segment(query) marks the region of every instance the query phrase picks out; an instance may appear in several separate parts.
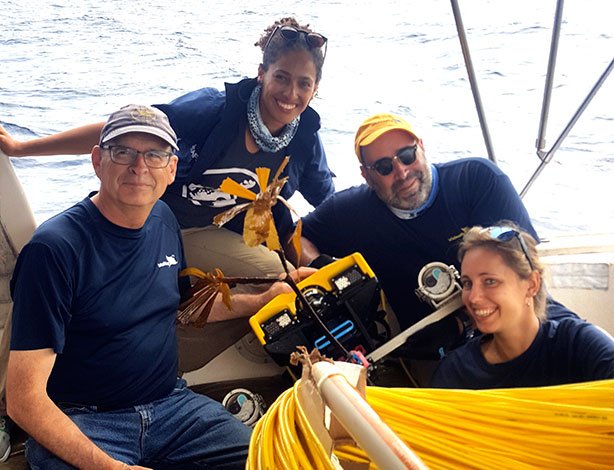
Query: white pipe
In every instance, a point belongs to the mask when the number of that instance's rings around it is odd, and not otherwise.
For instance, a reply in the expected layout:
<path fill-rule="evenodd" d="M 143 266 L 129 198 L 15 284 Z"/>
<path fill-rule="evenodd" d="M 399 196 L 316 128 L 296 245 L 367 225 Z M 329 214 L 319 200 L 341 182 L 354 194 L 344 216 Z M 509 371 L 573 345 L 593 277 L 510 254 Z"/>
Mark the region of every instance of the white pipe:
<path fill-rule="evenodd" d="M 413 469 L 422 470 L 427 468 L 419 458 L 382 420 L 349 382 L 340 370 L 332 363 L 322 361 L 313 365 L 311 372 L 324 403 L 328 406 L 335 417 L 356 442 L 379 468 L 389 470 Z"/>

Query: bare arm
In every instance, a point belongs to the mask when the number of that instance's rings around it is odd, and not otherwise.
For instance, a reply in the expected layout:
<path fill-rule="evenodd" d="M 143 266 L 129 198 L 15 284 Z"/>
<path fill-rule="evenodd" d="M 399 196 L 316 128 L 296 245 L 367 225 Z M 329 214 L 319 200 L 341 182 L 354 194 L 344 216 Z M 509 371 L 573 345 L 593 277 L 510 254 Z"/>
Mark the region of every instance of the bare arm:
<path fill-rule="evenodd" d="M 300 266 L 307 266 L 316 258 L 321 254 L 317 246 L 312 242 L 305 237 L 301 237 L 301 251 Z"/>
<path fill-rule="evenodd" d="M 47 382 L 56 359 L 56 354 L 50 349 L 27 351 L 10 351 L 6 387 L 8 413 L 12 419 L 39 443 L 63 460 L 78 468 L 87 469 L 122 469 L 143 467 L 131 467 L 110 457 L 85 436 L 73 422 L 51 401 L 46 391 Z"/>
<path fill-rule="evenodd" d="M 89 154 L 93 146 L 99 143 L 101 131 L 105 122 L 101 122 L 83 126 L 66 131 L 51 135 L 26 141 L 17 141 L 0 125 L 0 149 L 9 156 L 15 157 L 30 156 L 61 155 L 84 154 Z"/>
<path fill-rule="evenodd" d="M 317 246 L 305 237 L 300 238 L 301 251 L 300 260 L 299 260 L 294 246 L 290 240 L 285 244 L 284 249 L 287 259 L 295 266 L 307 266 L 316 258 L 321 254 Z"/>
<path fill-rule="evenodd" d="M 275 282 L 271 287 L 261 294 L 236 294 L 232 296 L 231 305 L 233 310 L 229 310 L 223 303 L 220 296 L 217 297 L 208 318 L 208 322 L 214 322 L 246 317 L 253 315 L 267 303 L 278 295 L 287 292 L 292 292 L 291 286 L 284 282 Z M 315 272 L 316 269 L 303 267 L 290 273 L 292 277 L 297 283 Z"/>

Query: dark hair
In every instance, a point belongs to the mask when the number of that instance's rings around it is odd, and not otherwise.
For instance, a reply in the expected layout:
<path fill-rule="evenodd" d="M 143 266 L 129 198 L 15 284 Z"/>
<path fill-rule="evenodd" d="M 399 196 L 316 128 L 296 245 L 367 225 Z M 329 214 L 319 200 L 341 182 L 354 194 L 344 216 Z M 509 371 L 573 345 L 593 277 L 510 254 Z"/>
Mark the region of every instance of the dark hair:
<path fill-rule="evenodd" d="M 458 250 L 458 257 L 461 264 L 467 252 L 475 248 L 482 247 L 493 251 L 500 255 L 505 263 L 522 279 L 528 279 L 533 270 L 520 246 L 519 241 L 515 237 L 505 241 L 494 238 L 482 227 L 476 226 L 469 229 L 465 234 Z M 516 231 L 525 243 L 528 255 L 535 271 L 539 272 L 540 280 L 540 287 L 534 298 L 534 307 L 536 315 L 540 320 L 545 320 L 546 298 L 547 293 L 544 281 L 544 268 L 538 257 L 536 240 L 529 234 L 510 221 L 501 221 L 495 226 L 508 227 Z"/>
<path fill-rule="evenodd" d="M 310 47 L 304 39 L 294 41 L 290 42 L 285 40 L 278 34 L 269 40 L 270 36 L 275 33 L 278 26 L 292 26 L 302 31 L 313 32 L 307 24 L 301 26 L 294 17 L 285 17 L 266 28 L 260 38 L 254 45 L 260 47 L 263 53 L 262 67 L 266 72 L 270 65 L 274 63 L 287 53 L 291 51 L 299 51 L 304 50 L 310 53 L 316 69 L 316 83 L 319 83 L 322 75 L 322 70 L 324 59 L 322 48 Z"/>

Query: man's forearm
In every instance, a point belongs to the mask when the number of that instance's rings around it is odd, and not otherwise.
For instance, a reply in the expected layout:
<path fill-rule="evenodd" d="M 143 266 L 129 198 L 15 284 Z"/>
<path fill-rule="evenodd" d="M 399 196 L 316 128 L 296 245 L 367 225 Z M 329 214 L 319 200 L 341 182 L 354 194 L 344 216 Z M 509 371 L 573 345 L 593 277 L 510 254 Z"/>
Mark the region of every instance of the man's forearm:
<path fill-rule="evenodd" d="M 301 237 L 301 249 L 300 266 L 307 266 L 316 258 L 321 254 L 320 251 L 316 245 L 308 239 L 304 237 Z"/>
<path fill-rule="evenodd" d="M 208 322 L 214 322 L 234 319 L 248 317 L 254 314 L 273 298 L 282 293 L 291 291 L 291 288 L 286 284 L 281 282 L 277 282 L 264 292 L 259 294 L 235 294 L 231 296 L 231 309 L 229 310 L 223 303 L 219 295 L 213 305 L 212 309 L 208 318 Z"/>
<path fill-rule="evenodd" d="M 104 452 L 85 436 L 77 426 L 50 400 L 46 403 L 33 403 L 27 404 L 18 399 L 12 397 L 8 400 L 9 406 L 9 414 L 14 421 L 35 440 L 59 458 L 80 469 L 124 469 L 126 465 L 114 459 Z"/>
<path fill-rule="evenodd" d="M 222 303 L 221 296 L 217 296 L 207 321 L 212 322 L 248 317 L 254 314 L 270 301 L 280 294 L 292 292 L 292 288 L 284 281 L 274 282 L 266 291 L 259 294 L 235 294 L 231 296 L 231 308 L 230 310 Z M 297 283 L 308 277 L 318 270 L 306 267 L 302 267 L 291 272 L 290 277 Z"/>
<path fill-rule="evenodd" d="M 53 402 L 47 394 L 47 382 L 55 362 L 56 354 L 52 349 L 10 351 L 7 374 L 6 393 L 7 411 L 10 417 L 36 441 L 61 459 L 78 468 L 105 469 L 116 469 L 125 468 L 124 464 L 113 459 L 94 444 L 81 431 Z"/>

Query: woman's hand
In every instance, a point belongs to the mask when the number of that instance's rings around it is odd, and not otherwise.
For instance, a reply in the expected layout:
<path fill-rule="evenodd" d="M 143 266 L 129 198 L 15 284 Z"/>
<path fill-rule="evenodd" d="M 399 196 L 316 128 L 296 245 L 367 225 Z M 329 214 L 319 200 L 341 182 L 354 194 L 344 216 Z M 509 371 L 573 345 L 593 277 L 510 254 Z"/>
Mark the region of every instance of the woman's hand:
<path fill-rule="evenodd" d="M 0 124 L 0 148 L 6 155 L 15 157 L 17 156 L 21 156 L 19 153 L 22 146 L 22 142 L 15 140 Z"/>

